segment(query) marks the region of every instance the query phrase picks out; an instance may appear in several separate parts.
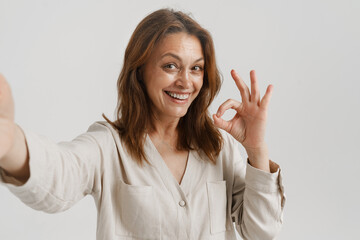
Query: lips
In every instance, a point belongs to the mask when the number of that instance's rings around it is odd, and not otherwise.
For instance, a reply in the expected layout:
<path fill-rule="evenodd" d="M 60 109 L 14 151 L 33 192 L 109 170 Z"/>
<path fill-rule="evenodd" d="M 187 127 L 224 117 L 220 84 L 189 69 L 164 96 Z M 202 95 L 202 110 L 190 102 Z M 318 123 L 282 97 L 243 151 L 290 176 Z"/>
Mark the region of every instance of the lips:
<path fill-rule="evenodd" d="M 181 100 L 185 100 L 189 98 L 190 94 L 188 93 L 184 93 L 182 94 L 176 93 L 169 91 L 165 91 L 166 94 L 175 99 Z"/>

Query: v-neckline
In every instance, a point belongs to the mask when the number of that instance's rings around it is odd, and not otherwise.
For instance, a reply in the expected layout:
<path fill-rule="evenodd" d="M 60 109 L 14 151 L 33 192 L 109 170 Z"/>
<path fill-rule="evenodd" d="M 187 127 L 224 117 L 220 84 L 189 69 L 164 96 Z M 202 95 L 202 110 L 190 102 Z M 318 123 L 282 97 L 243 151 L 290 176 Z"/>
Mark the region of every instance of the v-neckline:
<path fill-rule="evenodd" d="M 156 166 L 158 168 L 162 171 L 160 172 L 163 173 L 167 175 L 167 179 L 172 179 L 172 181 L 176 183 L 176 185 L 180 187 L 184 190 L 189 190 L 191 177 L 191 173 L 194 169 L 193 164 L 193 157 L 192 150 L 189 150 L 187 161 L 184 173 L 181 180 L 180 185 L 176 178 L 172 173 L 170 169 L 167 165 L 163 158 L 152 141 L 149 135 L 147 135 L 146 140 L 150 145 L 150 147 L 153 153 L 156 157 L 154 158 L 155 160 L 151 160 Z"/>

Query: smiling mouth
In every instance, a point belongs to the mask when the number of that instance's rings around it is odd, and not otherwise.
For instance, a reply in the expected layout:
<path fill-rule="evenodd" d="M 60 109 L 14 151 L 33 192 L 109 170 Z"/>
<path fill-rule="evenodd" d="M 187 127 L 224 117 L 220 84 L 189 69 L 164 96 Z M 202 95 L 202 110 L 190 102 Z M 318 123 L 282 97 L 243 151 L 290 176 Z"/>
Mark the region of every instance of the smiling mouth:
<path fill-rule="evenodd" d="M 168 91 L 165 91 L 166 94 L 175 99 L 181 100 L 185 100 L 189 98 L 190 94 L 189 93 L 183 94 L 179 94 Z"/>

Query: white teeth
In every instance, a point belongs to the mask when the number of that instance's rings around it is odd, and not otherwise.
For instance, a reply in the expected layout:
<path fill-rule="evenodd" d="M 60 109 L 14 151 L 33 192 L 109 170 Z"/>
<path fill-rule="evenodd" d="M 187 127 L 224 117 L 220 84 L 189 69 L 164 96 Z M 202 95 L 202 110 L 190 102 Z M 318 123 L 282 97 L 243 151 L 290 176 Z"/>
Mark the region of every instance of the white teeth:
<path fill-rule="evenodd" d="M 189 96 L 189 94 L 178 94 L 166 91 L 167 94 L 172 97 L 177 99 L 184 100 L 188 98 Z"/>

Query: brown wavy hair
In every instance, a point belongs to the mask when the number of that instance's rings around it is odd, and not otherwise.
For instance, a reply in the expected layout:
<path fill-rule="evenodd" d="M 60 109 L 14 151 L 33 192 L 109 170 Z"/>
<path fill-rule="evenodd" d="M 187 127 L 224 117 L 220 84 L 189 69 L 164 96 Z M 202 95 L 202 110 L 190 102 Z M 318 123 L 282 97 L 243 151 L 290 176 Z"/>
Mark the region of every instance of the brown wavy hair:
<path fill-rule="evenodd" d="M 125 52 L 123 67 L 118 79 L 117 85 L 118 91 L 118 100 L 116 120 L 112 122 L 103 114 L 104 119 L 111 124 L 118 132 L 130 155 L 142 166 L 144 160 L 148 163 L 147 157 L 144 151 L 144 145 L 148 127 L 153 128 L 153 114 L 151 108 L 151 101 L 147 93 L 142 77 L 142 68 L 149 58 L 157 43 L 170 34 L 183 32 L 196 37 L 200 40 L 205 61 L 203 85 L 198 95 L 190 106 L 185 116 L 180 119 L 177 127 L 179 134 L 178 133 L 177 150 L 192 150 L 203 151 L 211 162 L 216 164 L 216 159 L 222 147 L 222 137 L 218 129 L 213 123 L 208 111 L 209 106 L 220 89 L 221 85 L 221 77 L 216 64 L 214 46 L 211 34 L 188 15 L 180 11 L 176 11 L 169 9 L 160 9 L 150 14 L 139 23 L 132 35 Z"/>

